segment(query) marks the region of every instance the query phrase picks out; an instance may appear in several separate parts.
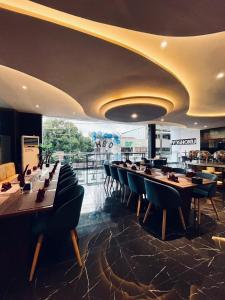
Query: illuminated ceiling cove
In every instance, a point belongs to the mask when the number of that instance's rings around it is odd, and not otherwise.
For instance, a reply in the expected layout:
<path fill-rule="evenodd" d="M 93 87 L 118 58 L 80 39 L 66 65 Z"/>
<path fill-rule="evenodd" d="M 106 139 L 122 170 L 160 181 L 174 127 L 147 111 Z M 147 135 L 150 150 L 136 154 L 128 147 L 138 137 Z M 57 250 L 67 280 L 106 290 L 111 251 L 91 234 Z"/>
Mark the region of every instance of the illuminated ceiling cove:
<path fill-rule="evenodd" d="M 40 0 L 34 2 L 25 0 L 0 0 L 1 13 L 0 18 L 0 106 L 14 108 L 20 111 L 37 112 L 51 116 L 60 116 L 81 119 L 101 119 L 125 122 L 138 122 L 161 123 L 162 117 L 164 122 L 199 128 L 225 126 L 225 121 L 225 1 L 213 2 L 209 0 L 199 1 L 174 0 L 172 4 L 161 0 L 157 1 L 145 0 L 138 1 L 130 0 L 111 1 L 97 0 L 60 1 Z"/>

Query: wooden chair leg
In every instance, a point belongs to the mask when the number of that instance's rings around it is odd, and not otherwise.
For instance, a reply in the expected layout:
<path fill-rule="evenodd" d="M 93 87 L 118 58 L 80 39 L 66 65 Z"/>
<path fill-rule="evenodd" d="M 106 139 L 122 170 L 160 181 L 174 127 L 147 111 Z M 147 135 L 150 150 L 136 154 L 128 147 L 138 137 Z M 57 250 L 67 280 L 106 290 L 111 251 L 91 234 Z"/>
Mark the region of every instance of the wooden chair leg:
<path fill-rule="evenodd" d="M 182 225 L 184 230 L 186 231 L 186 225 L 184 220 L 183 213 L 181 207 L 178 207 L 179 214 Z"/>
<path fill-rule="evenodd" d="M 149 202 L 146 212 L 144 216 L 143 223 L 145 223 L 147 218 L 152 205 L 152 204 L 153 203 Z"/>
<path fill-rule="evenodd" d="M 40 235 L 39 235 L 35 250 L 33 259 L 30 273 L 29 278 L 30 283 L 33 279 L 33 276 L 35 271 L 38 259 L 40 251 L 43 241 L 43 239 L 44 235 L 42 234 Z"/>
<path fill-rule="evenodd" d="M 218 214 L 215 204 L 212 198 L 210 198 L 210 200 L 212 204 L 214 210 L 218 221 L 219 219 L 220 221 Z"/>
<path fill-rule="evenodd" d="M 75 254 L 76 257 L 78 262 L 79 266 L 82 267 L 82 263 L 80 255 L 79 248 L 77 242 L 76 235 L 74 230 L 71 230 L 70 232 L 72 241 Z"/>
<path fill-rule="evenodd" d="M 127 208 L 129 205 L 131 200 L 132 194 L 132 193 L 131 191 L 127 202 Z"/>
<path fill-rule="evenodd" d="M 163 213 L 162 228 L 162 240 L 165 240 L 166 232 L 166 222 L 167 210 L 165 209 L 163 209 Z"/>
<path fill-rule="evenodd" d="M 138 200 L 137 211 L 137 218 L 139 216 L 140 212 L 141 204 L 142 196 L 139 196 Z"/>

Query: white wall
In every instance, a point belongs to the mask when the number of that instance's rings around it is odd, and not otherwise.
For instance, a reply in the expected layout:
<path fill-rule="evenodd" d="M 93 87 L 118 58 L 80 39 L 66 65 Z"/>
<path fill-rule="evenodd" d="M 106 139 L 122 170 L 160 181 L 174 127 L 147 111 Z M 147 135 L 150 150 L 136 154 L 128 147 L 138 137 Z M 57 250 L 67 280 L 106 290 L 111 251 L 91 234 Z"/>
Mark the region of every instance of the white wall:
<path fill-rule="evenodd" d="M 171 140 L 187 139 L 192 138 L 196 138 L 197 142 L 196 144 L 190 145 L 171 145 L 172 153 L 171 161 L 177 161 L 179 157 L 185 155 L 185 151 L 196 150 L 200 150 L 200 130 L 196 129 L 182 128 L 175 127 L 171 127 Z"/>

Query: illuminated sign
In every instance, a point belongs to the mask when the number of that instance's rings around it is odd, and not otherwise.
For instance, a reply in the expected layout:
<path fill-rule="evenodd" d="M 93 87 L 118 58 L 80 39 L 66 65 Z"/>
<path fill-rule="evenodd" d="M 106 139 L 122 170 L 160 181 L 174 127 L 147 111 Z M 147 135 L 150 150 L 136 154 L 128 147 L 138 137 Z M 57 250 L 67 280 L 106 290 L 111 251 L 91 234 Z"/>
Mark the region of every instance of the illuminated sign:
<path fill-rule="evenodd" d="M 190 145 L 197 144 L 197 139 L 195 138 L 190 138 L 188 139 L 184 139 L 172 140 L 171 143 L 173 145 Z"/>

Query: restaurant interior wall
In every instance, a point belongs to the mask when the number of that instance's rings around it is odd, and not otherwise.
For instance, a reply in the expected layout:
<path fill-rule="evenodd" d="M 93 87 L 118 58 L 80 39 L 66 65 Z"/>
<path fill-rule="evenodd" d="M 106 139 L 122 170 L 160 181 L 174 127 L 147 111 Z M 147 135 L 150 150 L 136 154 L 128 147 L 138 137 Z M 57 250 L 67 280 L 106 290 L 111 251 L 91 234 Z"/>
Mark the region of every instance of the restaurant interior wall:
<path fill-rule="evenodd" d="M 171 136 L 171 142 L 172 140 L 189 139 L 196 139 L 196 143 L 195 144 L 185 145 L 171 145 L 171 160 L 177 162 L 181 161 L 181 157 L 187 155 L 190 150 L 200 150 L 200 130 L 198 129 L 182 128 L 176 127 L 172 127 L 170 128 Z"/>
<path fill-rule="evenodd" d="M 40 137 L 40 143 L 42 136 L 42 116 L 39 114 L 24 113 L 13 110 L 7 109 L 0 109 L 0 136 L 2 141 L 0 150 L 1 152 L 0 158 L 3 160 L 0 163 L 3 163 L 11 161 L 15 162 L 17 172 L 20 172 L 21 168 L 21 135 L 36 135 Z M 9 150 L 10 148 L 10 153 L 7 155 L 5 155 Z"/>
<path fill-rule="evenodd" d="M 202 130 L 201 131 L 200 136 L 201 134 L 201 150 L 205 150 L 211 152 L 209 153 L 213 153 L 218 150 L 225 150 L 225 127 L 221 127 L 217 128 L 214 128 Z"/>

